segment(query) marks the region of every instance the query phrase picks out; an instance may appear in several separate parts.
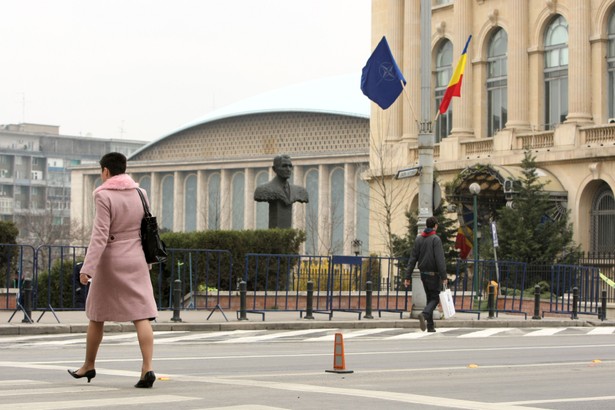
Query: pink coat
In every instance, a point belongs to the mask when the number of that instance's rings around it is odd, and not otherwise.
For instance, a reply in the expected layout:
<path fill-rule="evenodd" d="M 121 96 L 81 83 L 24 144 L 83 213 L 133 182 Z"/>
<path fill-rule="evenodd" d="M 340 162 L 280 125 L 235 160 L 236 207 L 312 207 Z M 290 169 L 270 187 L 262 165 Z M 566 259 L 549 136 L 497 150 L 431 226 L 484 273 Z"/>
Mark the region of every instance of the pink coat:
<path fill-rule="evenodd" d="M 95 208 L 96 212 L 90 241 L 81 271 L 92 278 L 86 304 L 86 314 L 90 320 L 99 322 L 108 321 L 121 322 L 156 318 L 157 310 L 148 265 L 145 260 L 139 235 L 141 220 L 144 215 L 143 207 L 139 196 L 135 189 L 138 185 L 128 174 L 119 174 L 108 179 L 94 191 Z"/>

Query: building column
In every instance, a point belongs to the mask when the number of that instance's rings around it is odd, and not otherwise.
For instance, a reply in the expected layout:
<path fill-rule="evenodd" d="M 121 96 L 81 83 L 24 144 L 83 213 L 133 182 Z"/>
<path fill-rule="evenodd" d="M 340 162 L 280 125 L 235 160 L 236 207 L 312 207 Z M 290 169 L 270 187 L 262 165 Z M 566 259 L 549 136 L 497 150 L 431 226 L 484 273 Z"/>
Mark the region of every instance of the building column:
<path fill-rule="evenodd" d="M 473 101 L 477 101 L 474 95 L 472 76 L 472 60 L 474 45 L 473 41 L 469 44 L 461 91 L 461 98 L 453 97 L 451 104 L 453 112 L 453 123 L 451 133 L 451 137 L 470 137 L 474 135 L 474 131 L 472 125 L 473 121 L 474 107 Z M 472 32 L 472 4 L 474 0 L 455 0 L 453 7 L 453 30 L 454 36 L 453 51 L 453 72 L 456 67 L 468 37 Z"/>
<path fill-rule="evenodd" d="M 569 94 L 568 102 L 569 106 L 568 114 L 566 122 L 571 122 L 585 124 L 592 122 L 591 107 L 591 68 L 591 48 L 590 44 L 591 28 L 591 14 L 590 12 L 591 2 L 585 1 L 573 1 L 571 4 L 571 20 L 569 26 L 569 70 L 568 74 Z"/>
<path fill-rule="evenodd" d="M 245 168 L 244 171 L 245 180 L 244 193 L 244 229 L 255 229 L 255 215 L 256 201 L 253 199 L 255 187 L 255 172 L 253 168 Z"/>
<path fill-rule="evenodd" d="M 304 230 L 304 232 L 306 228 L 305 219 L 305 214 L 306 204 L 305 204 L 296 201 L 293 205 L 292 223 L 292 227 L 296 229 Z M 304 174 L 305 168 L 301 166 L 294 166 L 293 169 L 292 180 L 293 178 L 293 184 L 305 187 Z"/>
<path fill-rule="evenodd" d="M 158 217 L 159 223 L 161 219 L 162 208 L 161 185 L 161 173 L 152 172 L 150 178 L 151 176 L 151 196 L 149 197 L 150 205 L 150 210 L 153 215 Z"/>
<path fill-rule="evenodd" d="M 357 192 L 357 188 L 355 183 L 356 179 L 355 178 L 356 168 L 355 164 L 347 163 L 344 166 L 344 184 L 345 188 L 344 197 L 344 254 L 352 255 L 351 242 L 357 238 L 357 222 L 355 217 L 356 213 L 355 208 Z"/>
<path fill-rule="evenodd" d="M 96 175 L 85 175 L 83 179 L 84 183 L 82 192 L 82 196 L 84 205 L 81 215 L 83 215 L 83 218 L 81 222 L 86 235 L 91 234 L 92 222 L 95 216 L 95 208 L 93 192 L 95 188 L 95 181 L 97 177 Z"/>
<path fill-rule="evenodd" d="M 220 230 L 230 230 L 231 228 L 231 172 L 227 169 L 221 169 L 220 197 Z"/>
<path fill-rule="evenodd" d="M 508 56 L 507 60 L 508 68 L 508 84 L 507 88 L 508 96 L 508 120 L 505 128 L 530 129 L 528 113 L 529 85 L 528 79 L 529 59 L 527 50 L 529 39 L 528 33 L 529 15 L 529 2 L 526 0 L 510 0 L 505 3 L 508 8 L 510 30 L 508 37 Z"/>
<path fill-rule="evenodd" d="M 175 171 L 173 176 L 174 180 L 174 184 L 173 213 L 173 232 L 184 232 L 185 220 L 184 222 L 185 217 L 184 212 L 185 200 L 184 177 L 184 173 L 179 171 Z"/>
<path fill-rule="evenodd" d="M 202 231 L 206 230 L 207 226 L 207 221 L 208 189 L 206 172 L 203 170 L 199 170 L 197 173 L 197 225 L 197 231 Z"/>
<path fill-rule="evenodd" d="M 420 72 L 421 59 L 414 57 L 420 55 L 420 1 L 411 1 L 404 4 L 404 20 L 403 67 L 402 72 L 407 82 L 406 88 L 409 92 L 409 98 L 403 95 L 399 97 L 403 102 L 402 125 L 403 123 L 403 140 L 416 142 L 418 137 L 418 122 L 420 119 L 420 114 L 421 98 L 420 92 L 412 91 L 421 89 Z"/>
<path fill-rule="evenodd" d="M 324 255 L 328 254 L 331 248 L 331 223 L 330 200 L 330 167 L 327 165 L 319 165 L 319 193 L 318 216 L 318 238 L 317 242 L 319 245 L 318 254 Z"/>
<path fill-rule="evenodd" d="M 387 41 L 391 49 L 392 53 L 403 74 L 404 70 L 403 61 L 404 63 L 404 26 L 403 22 L 404 14 L 404 0 L 389 0 L 388 16 L 387 17 L 388 22 L 386 34 Z M 401 94 L 393 105 L 387 109 L 390 115 L 388 127 L 385 125 L 384 129 L 388 129 L 386 140 L 393 142 L 401 140 L 403 129 L 404 96 Z"/>

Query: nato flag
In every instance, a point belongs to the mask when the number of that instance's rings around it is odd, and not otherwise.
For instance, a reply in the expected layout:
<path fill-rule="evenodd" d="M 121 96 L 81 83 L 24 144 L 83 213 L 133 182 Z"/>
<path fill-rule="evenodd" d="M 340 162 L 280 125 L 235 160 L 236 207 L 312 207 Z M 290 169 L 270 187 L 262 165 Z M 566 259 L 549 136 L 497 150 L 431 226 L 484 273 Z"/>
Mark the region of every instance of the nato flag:
<path fill-rule="evenodd" d="M 386 109 L 393 104 L 403 90 L 402 81 L 405 86 L 406 82 L 392 54 L 386 39 L 384 36 L 371 55 L 362 71 L 361 84 L 361 90 L 368 98 L 377 104 L 383 109 Z"/>

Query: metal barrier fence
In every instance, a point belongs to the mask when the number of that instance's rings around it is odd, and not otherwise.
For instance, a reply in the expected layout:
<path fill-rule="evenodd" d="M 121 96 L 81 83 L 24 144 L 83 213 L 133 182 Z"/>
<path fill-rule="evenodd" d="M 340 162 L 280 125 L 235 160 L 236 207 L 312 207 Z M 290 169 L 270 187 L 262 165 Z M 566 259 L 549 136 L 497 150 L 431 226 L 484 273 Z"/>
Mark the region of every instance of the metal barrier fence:
<path fill-rule="evenodd" d="M 372 282 L 372 309 L 379 312 L 401 313 L 409 311 L 407 290 L 401 284 L 400 260 L 395 258 L 334 255 L 326 256 L 271 254 L 246 254 L 244 266 L 234 266 L 231 253 L 226 250 L 188 249 L 169 249 L 169 258 L 166 263 L 154 266 L 151 273 L 156 301 L 159 309 L 226 309 L 237 310 L 239 306 L 239 283 L 242 279 L 247 285 L 248 309 L 253 312 L 278 311 L 306 311 L 307 281 L 313 282 L 313 310 L 317 313 L 327 313 L 331 316 L 336 310 L 360 313 L 366 309 L 366 282 Z M 457 261 L 457 278 L 451 287 L 458 312 L 478 313 L 487 310 L 488 286 L 492 281 L 497 287 L 495 312 L 525 313 L 523 302 L 531 296 L 535 284 L 544 283 L 550 295 L 546 312 L 560 314 L 573 312 L 572 289 L 578 289 L 578 314 L 600 314 L 599 299 L 601 284 L 598 267 L 555 265 L 540 267 L 517 262 L 480 260 L 475 267 L 471 261 Z M 22 304 L 24 281 L 29 279 L 32 284 L 32 309 L 44 313 L 50 311 L 84 309 L 87 288 L 81 286 L 78 279 L 79 269 L 87 250 L 84 246 L 45 245 L 35 249 L 28 245 L 0 244 L 0 310 L 23 310 Z M 174 300 L 174 289 L 181 298 L 178 305 Z"/>
<path fill-rule="evenodd" d="M 231 300 L 233 292 L 237 286 L 233 279 L 233 262 L 231 252 L 224 250 L 194 249 L 168 249 L 168 259 L 166 263 L 153 265 L 152 278 L 155 284 L 155 292 L 158 308 L 164 310 L 173 308 L 173 290 L 179 287 L 182 298 L 179 306 L 184 309 L 231 309 Z"/>
<path fill-rule="evenodd" d="M 600 289 L 601 281 L 599 275 L 599 268 L 571 265 L 555 265 L 551 267 L 551 285 L 552 287 L 549 313 L 559 313 L 572 314 L 574 307 L 574 297 L 575 289 L 578 296 L 576 313 L 598 315 L 600 312 Z"/>
<path fill-rule="evenodd" d="M 330 262 L 330 257 L 301 255 L 273 254 L 255 254 L 251 253 L 245 255 L 245 260 L 243 280 L 247 285 L 247 295 L 251 300 L 247 307 L 249 312 L 254 313 L 270 310 L 281 311 L 302 311 L 306 309 L 305 296 L 308 280 L 314 284 L 314 309 L 318 314 L 330 309 L 327 294 L 328 290 L 332 284 L 329 279 L 328 273 Z"/>
<path fill-rule="evenodd" d="M 401 313 L 407 311 L 407 291 L 399 286 L 399 260 L 395 258 L 350 256 L 340 255 L 322 256 L 273 254 L 246 254 L 244 277 L 250 299 L 249 313 L 257 313 L 268 311 L 293 311 L 304 312 L 306 307 L 307 282 L 311 281 L 314 285 L 313 303 L 315 313 L 325 313 L 331 315 L 336 311 L 354 312 L 360 315 L 365 308 L 365 288 L 368 281 L 372 283 L 375 304 L 372 308 L 380 313 L 389 312 Z"/>
<path fill-rule="evenodd" d="M 85 246 L 44 245 L 36 248 L 35 269 L 33 279 L 33 309 L 44 312 L 49 311 L 53 313 L 57 310 L 81 310 L 85 307 L 86 289 L 80 284 L 78 275 L 80 268 L 78 264 L 84 260 L 87 249 Z"/>
<path fill-rule="evenodd" d="M 611 280 L 615 280 L 615 253 L 611 252 L 587 252 L 589 253 L 584 253 L 578 261 L 578 265 L 598 268 L 601 273 Z M 607 295 L 607 302 L 611 303 L 615 302 L 615 288 L 609 286 L 606 282 L 602 281 L 600 285 L 600 291 L 606 291 Z"/>
<path fill-rule="evenodd" d="M 18 308 L 24 278 L 32 278 L 35 270 L 34 262 L 35 260 L 35 249 L 31 246 L 27 245 L 5 244 L 0 244 L 0 310 L 14 310 Z"/>
<path fill-rule="evenodd" d="M 487 310 L 489 285 L 495 286 L 496 292 L 494 311 L 497 313 L 501 312 L 525 314 L 523 307 L 523 299 L 526 288 L 526 264 L 517 262 L 486 260 L 478 260 L 475 265 L 473 260 L 457 260 L 456 278 L 451 287 L 457 311 L 461 312 L 476 313 L 480 319 L 480 313 Z"/>

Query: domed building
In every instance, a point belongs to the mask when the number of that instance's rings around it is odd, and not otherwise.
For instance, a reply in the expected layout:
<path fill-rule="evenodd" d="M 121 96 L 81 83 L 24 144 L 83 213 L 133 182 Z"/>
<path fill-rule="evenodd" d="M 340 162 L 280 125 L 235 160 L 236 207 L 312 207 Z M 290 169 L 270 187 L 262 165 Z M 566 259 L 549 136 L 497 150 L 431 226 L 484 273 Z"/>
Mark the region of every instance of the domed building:
<path fill-rule="evenodd" d="M 349 254 L 353 240 L 360 239 L 366 252 L 369 247 L 369 185 L 360 177 L 369 165 L 369 101 L 360 93 L 360 75 L 346 75 L 300 84 L 260 95 L 209 113 L 146 145 L 129 157 L 128 172 L 149 194 L 153 214 L 157 216 L 162 229 L 177 232 L 219 230 L 268 229 L 268 203 L 254 201 L 253 194 L 256 187 L 267 182 L 275 175 L 272 170 L 273 158 L 281 154 L 290 155 L 293 165 L 292 183 L 306 187 L 309 197 L 308 204 L 294 203 L 292 227 L 305 230 L 307 237 L 304 251 L 308 254 Z M 82 226 L 86 233 L 92 228 L 86 223 L 92 220 L 94 212 L 92 190 L 101 183 L 99 166 L 73 168 L 72 179 L 72 215 L 83 215 Z"/>

